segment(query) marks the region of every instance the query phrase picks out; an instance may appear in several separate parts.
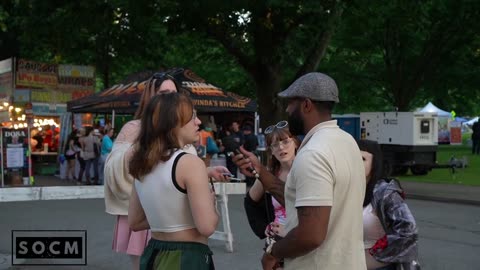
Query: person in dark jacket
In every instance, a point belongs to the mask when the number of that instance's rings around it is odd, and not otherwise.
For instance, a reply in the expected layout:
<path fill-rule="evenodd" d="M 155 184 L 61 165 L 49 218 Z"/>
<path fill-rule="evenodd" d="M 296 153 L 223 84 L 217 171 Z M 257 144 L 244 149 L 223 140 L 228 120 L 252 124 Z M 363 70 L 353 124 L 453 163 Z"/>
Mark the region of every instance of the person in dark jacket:
<path fill-rule="evenodd" d="M 480 153 L 480 123 L 477 121 L 473 124 L 472 129 L 473 133 L 472 134 L 472 154 L 476 154 L 479 155 Z"/>
<path fill-rule="evenodd" d="M 381 149 L 378 143 L 374 141 L 364 140 L 359 140 L 358 144 L 361 151 L 365 166 L 365 172 L 367 184 L 363 208 L 364 236 L 364 244 L 367 267 L 367 269 L 386 270 L 394 270 L 401 265 L 405 269 L 420 269 L 418 262 L 418 231 L 415 220 L 405 200 L 404 192 L 399 183 L 396 179 L 389 179 L 384 175 L 382 154 Z"/>

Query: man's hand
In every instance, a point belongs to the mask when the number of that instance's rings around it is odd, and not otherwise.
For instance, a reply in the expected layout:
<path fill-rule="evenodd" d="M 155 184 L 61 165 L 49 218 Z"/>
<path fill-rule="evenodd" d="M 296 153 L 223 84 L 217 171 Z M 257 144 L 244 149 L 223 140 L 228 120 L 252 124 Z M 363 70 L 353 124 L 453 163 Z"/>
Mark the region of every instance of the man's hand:
<path fill-rule="evenodd" d="M 262 261 L 262 266 L 264 270 L 272 270 L 277 268 L 278 266 L 278 262 L 276 258 L 269 254 L 265 253 L 264 254 L 261 261 Z"/>
<path fill-rule="evenodd" d="M 228 181 L 229 177 L 223 174 L 231 174 L 229 170 L 226 167 L 222 166 L 215 166 L 213 167 L 209 167 L 207 168 L 208 176 L 215 179 L 216 181 L 220 182 L 224 182 Z"/>
<path fill-rule="evenodd" d="M 253 168 L 258 172 L 259 172 L 259 168 L 262 166 L 260 162 L 254 153 L 247 151 L 242 146 L 239 148 L 242 154 L 238 154 L 233 157 L 232 158 L 232 162 L 234 162 L 236 166 L 240 169 L 242 174 L 249 177 L 255 177 L 255 176 L 251 171 L 250 169 Z"/>

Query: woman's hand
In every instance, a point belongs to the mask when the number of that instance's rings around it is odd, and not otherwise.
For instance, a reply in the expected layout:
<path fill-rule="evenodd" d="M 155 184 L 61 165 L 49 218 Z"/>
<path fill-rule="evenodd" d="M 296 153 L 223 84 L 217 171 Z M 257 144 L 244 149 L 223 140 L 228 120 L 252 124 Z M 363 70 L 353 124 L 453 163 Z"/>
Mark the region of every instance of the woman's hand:
<path fill-rule="evenodd" d="M 265 234 L 268 237 L 272 237 L 279 236 L 283 238 L 285 236 L 284 225 L 280 223 L 276 222 L 272 222 L 266 227 Z"/>
<path fill-rule="evenodd" d="M 226 167 L 222 166 L 216 166 L 212 167 L 209 167 L 207 168 L 208 176 L 215 179 L 216 181 L 221 182 L 227 182 L 230 177 L 226 176 L 231 174 L 229 170 Z"/>

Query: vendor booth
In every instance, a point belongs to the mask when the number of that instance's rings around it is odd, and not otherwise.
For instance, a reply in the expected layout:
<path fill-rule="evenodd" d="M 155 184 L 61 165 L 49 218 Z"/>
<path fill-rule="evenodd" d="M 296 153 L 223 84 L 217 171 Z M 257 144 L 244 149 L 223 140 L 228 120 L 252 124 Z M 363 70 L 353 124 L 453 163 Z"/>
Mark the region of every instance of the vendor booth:
<path fill-rule="evenodd" d="M 433 103 L 429 102 L 426 106 L 419 110 L 418 111 L 420 112 L 437 113 L 438 117 L 438 143 L 441 144 L 449 144 L 450 142 L 450 137 L 451 133 L 450 128 L 450 122 L 452 117 L 451 113 L 443 110 L 434 105 Z"/>
<path fill-rule="evenodd" d="M 8 143 L 6 147 L 9 152 L 7 153 L 4 148 L 2 152 L 3 168 L 2 175 L 4 179 L 1 186 L 12 186 L 25 185 L 34 183 L 33 174 L 55 174 L 58 170 L 58 154 L 62 143 L 60 137 L 62 123 L 66 113 L 66 102 L 84 96 L 92 94 L 94 87 L 94 68 L 90 66 L 82 66 L 39 62 L 26 59 L 11 58 L 0 61 L 0 112 L 1 128 L 5 130 L 24 131 L 26 146 L 17 147 L 21 144 Z M 24 149 L 24 170 L 19 170 L 20 167 L 5 163 L 7 157 L 19 159 L 20 148 Z M 17 171 L 24 180 L 19 182 L 17 177 L 10 177 L 11 171 Z M 4 145 L 6 139 L 4 135 L 3 141 Z M 18 155 L 13 155 L 14 151 Z M 26 181 L 27 176 L 30 180 Z"/>
<path fill-rule="evenodd" d="M 213 127 L 214 132 L 216 127 L 225 127 L 233 120 L 238 121 L 240 124 L 248 122 L 256 126 L 256 115 L 257 105 L 255 100 L 225 91 L 218 87 L 207 82 L 189 69 L 179 68 L 175 68 L 165 72 L 173 77 L 192 99 L 202 123 L 207 127 Z M 119 115 L 133 115 L 137 109 L 141 95 L 146 86 L 147 80 L 156 74 L 150 70 L 132 76 L 123 83 L 115 85 L 98 93 L 79 99 L 68 102 L 67 107 L 68 111 L 75 114 L 82 113 L 105 114 L 105 118 L 110 117 L 110 121 L 118 132 L 120 128 L 115 126 L 115 118 Z"/>
<path fill-rule="evenodd" d="M 191 97 L 199 116 L 205 126 L 212 125 L 214 128 L 218 125 L 226 127 L 229 122 L 233 120 L 241 122 L 250 121 L 255 124 L 257 105 L 255 101 L 249 98 L 225 91 L 213 85 L 208 83 L 188 69 L 179 68 L 167 71 Z M 67 103 L 67 110 L 72 113 L 82 113 L 111 114 L 111 124 L 115 123 L 115 114 L 134 114 L 138 107 L 141 95 L 146 86 L 147 81 L 151 76 L 155 76 L 153 72 L 143 72 L 140 77 L 123 84 L 115 85 L 105 90 L 88 97 L 72 101 Z M 233 252 L 233 236 L 230 225 L 228 206 L 228 194 L 246 194 L 245 183 L 217 183 L 219 192 L 217 196 L 221 211 L 223 230 L 215 232 L 211 238 L 225 241 L 227 250 Z M 220 159 L 212 159 L 212 164 L 220 161 Z M 225 164 L 217 163 L 214 165 L 227 165 Z M 208 165 L 209 159 L 204 160 Z"/>

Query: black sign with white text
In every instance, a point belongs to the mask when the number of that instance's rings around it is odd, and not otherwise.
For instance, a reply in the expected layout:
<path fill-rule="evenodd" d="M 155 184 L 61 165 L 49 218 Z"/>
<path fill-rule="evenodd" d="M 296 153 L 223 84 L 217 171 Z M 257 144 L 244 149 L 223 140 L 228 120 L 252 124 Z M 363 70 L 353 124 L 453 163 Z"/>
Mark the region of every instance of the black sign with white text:
<path fill-rule="evenodd" d="M 86 231 L 66 230 L 57 231 L 37 230 L 26 231 L 20 230 L 14 230 L 12 233 L 12 265 L 86 265 Z"/>

